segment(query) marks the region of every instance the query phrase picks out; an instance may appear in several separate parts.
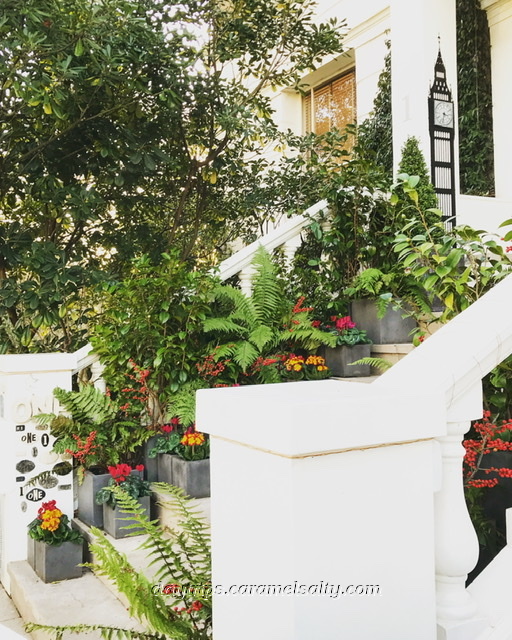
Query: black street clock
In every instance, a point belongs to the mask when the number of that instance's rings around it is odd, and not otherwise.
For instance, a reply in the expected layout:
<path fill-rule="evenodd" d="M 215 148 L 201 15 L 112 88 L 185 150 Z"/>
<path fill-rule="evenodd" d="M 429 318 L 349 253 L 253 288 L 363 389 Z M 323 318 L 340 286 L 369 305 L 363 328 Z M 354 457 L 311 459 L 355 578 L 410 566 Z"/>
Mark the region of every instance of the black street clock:
<path fill-rule="evenodd" d="M 454 152 L 454 106 L 451 93 L 446 81 L 446 72 L 440 50 L 434 69 L 434 81 L 430 89 L 429 101 L 429 125 L 431 145 L 431 177 L 438 199 L 438 205 L 443 213 L 443 220 L 448 227 L 455 225 L 455 175 Z"/>

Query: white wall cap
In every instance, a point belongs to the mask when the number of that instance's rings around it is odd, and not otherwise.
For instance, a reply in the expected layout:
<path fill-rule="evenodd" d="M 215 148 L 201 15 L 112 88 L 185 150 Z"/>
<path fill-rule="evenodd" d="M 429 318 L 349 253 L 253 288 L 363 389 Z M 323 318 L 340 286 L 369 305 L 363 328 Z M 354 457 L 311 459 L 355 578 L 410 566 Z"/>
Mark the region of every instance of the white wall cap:
<path fill-rule="evenodd" d="M 421 388 L 395 393 L 370 384 L 330 380 L 324 380 L 201 390 L 197 392 L 196 413 L 198 430 L 207 432 L 213 435 L 284 456 L 296 457 L 431 438 L 446 434 L 445 404 L 443 396 Z"/>
<path fill-rule="evenodd" d="M 512 353 L 512 324 L 508 310 L 512 296 L 512 274 L 502 281 L 463 312 L 442 327 L 422 344 L 378 378 L 374 384 L 379 388 L 401 389 L 404 393 L 408 389 L 440 389 L 445 395 L 447 406 L 476 386 L 485 375 Z"/>
<path fill-rule="evenodd" d="M 0 355 L 0 374 L 17 373 L 15 374 L 41 372 L 72 371 L 76 366 L 76 355 L 72 353 L 39 353 L 37 354 L 10 354 Z"/>

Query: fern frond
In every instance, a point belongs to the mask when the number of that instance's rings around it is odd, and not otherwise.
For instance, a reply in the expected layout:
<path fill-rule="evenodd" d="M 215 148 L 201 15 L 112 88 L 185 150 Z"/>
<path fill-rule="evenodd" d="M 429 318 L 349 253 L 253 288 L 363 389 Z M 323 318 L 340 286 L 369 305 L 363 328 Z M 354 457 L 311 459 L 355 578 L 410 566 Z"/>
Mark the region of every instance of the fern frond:
<path fill-rule="evenodd" d="M 228 302 L 232 305 L 233 309 L 228 316 L 234 320 L 244 320 L 246 324 L 251 324 L 255 322 L 257 318 L 251 298 L 247 296 L 238 288 L 228 285 L 220 285 L 213 291 L 213 296 L 215 300 Z"/>
<path fill-rule="evenodd" d="M 233 359 L 241 366 L 244 371 L 254 362 L 259 355 L 259 351 L 248 341 L 243 341 L 235 344 L 235 348 L 233 352 Z"/>
<path fill-rule="evenodd" d="M 172 395 L 168 405 L 168 409 L 170 417 L 178 417 L 183 426 L 188 427 L 192 425 L 195 421 L 195 407 L 196 405 L 195 396 L 197 389 L 207 388 L 207 384 L 200 380 L 185 384 L 181 391 Z"/>
<path fill-rule="evenodd" d="M 33 477 L 25 483 L 24 487 L 28 487 L 35 486 L 39 482 L 45 483 L 50 477 L 55 477 L 58 475 L 52 470 L 48 470 L 40 473 Z"/>
<path fill-rule="evenodd" d="M 50 426 L 52 421 L 56 418 L 56 415 L 52 413 L 47 414 L 45 413 L 40 413 L 33 417 L 37 424 L 35 428 L 38 430 L 45 430 Z"/>
<path fill-rule="evenodd" d="M 383 372 L 387 370 L 392 367 L 392 363 L 382 358 L 374 357 L 365 357 L 360 359 L 349 364 L 349 366 L 356 365 L 368 365 L 372 367 L 376 368 Z"/>
<path fill-rule="evenodd" d="M 256 253 L 252 262 L 255 269 L 255 273 L 252 280 L 252 297 L 258 321 L 264 323 L 272 323 L 282 315 L 283 307 L 283 292 L 276 275 L 276 268 L 269 253 L 261 246 Z"/>
<path fill-rule="evenodd" d="M 116 639 L 123 640 L 165 640 L 171 636 L 161 635 L 163 634 L 144 632 L 100 625 L 87 625 L 51 626 L 38 624 L 29 622 L 24 625 L 25 630 L 29 633 L 40 631 L 47 632 L 49 640 L 63 640 L 65 633 L 77 634 L 82 633 L 90 633 L 94 631 L 99 631 L 103 639 L 108 640 L 112 640 Z"/>
<path fill-rule="evenodd" d="M 263 325 L 257 325 L 251 332 L 248 337 L 248 340 L 257 347 L 258 350 L 260 351 L 274 339 L 274 332 L 269 326 Z"/>
<path fill-rule="evenodd" d="M 208 332 L 215 331 L 223 333 L 236 333 L 242 335 L 248 334 L 247 328 L 235 322 L 229 317 L 224 318 L 220 317 L 218 318 L 209 318 L 204 320 L 203 325 L 203 331 Z"/>
<path fill-rule="evenodd" d="M 115 403 L 106 395 L 103 392 L 92 385 L 84 385 L 78 392 L 74 391 L 69 391 L 59 388 L 54 389 L 54 395 L 64 409 L 70 413 L 76 422 L 89 422 L 96 423 L 106 421 L 115 417 L 117 410 Z"/>

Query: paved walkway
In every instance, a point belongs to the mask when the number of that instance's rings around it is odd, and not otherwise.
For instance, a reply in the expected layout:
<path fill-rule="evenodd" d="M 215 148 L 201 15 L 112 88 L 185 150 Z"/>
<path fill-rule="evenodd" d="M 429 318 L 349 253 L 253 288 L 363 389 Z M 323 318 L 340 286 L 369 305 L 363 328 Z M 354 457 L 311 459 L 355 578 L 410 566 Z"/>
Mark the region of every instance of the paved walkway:
<path fill-rule="evenodd" d="M 28 634 L 23 631 L 23 622 L 18 612 L 11 599 L 5 591 L 3 587 L 0 584 L 0 636 L 1 640 L 17 640 L 22 638 L 29 639 L 32 637 Z"/>

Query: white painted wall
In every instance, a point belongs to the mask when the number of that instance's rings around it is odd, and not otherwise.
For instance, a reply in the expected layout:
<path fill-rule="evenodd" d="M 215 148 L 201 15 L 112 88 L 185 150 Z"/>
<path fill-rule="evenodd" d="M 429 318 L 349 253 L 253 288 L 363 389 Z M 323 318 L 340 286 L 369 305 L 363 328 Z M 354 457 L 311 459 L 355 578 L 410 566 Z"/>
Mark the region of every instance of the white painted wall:
<path fill-rule="evenodd" d="M 2 443 L 0 450 L 0 502 L 1 506 L 0 527 L 1 544 L 0 557 L 0 579 L 6 590 L 10 591 L 10 581 L 7 569 L 8 562 L 27 559 L 27 524 L 37 516 L 37 511 L 43 501 L 55 499 L 59 508 L 69 517 L 73 517 L 73 473 L 59 477 L 59 484 L 53 489 L 44 489 L 45 496 L 32 502 L 26 498 L 32 488 L 24 486 L 29 479 L 44 471 L 52 468 L 61 458 L 51 452 L 52 442 L 45 447 L 41 438 L 46 431 L 37 430 L 33 415 L 57 411 L 57 402 L 53 397 L 53 388 L 71 389 L 71 372 L 76 366 L 76 356 L 72 354 L 0 355 L 0 428 Z M 23 473 L 15 468 L 23 460 L 31 461 L 35 465 L 32 471 Z"/>

